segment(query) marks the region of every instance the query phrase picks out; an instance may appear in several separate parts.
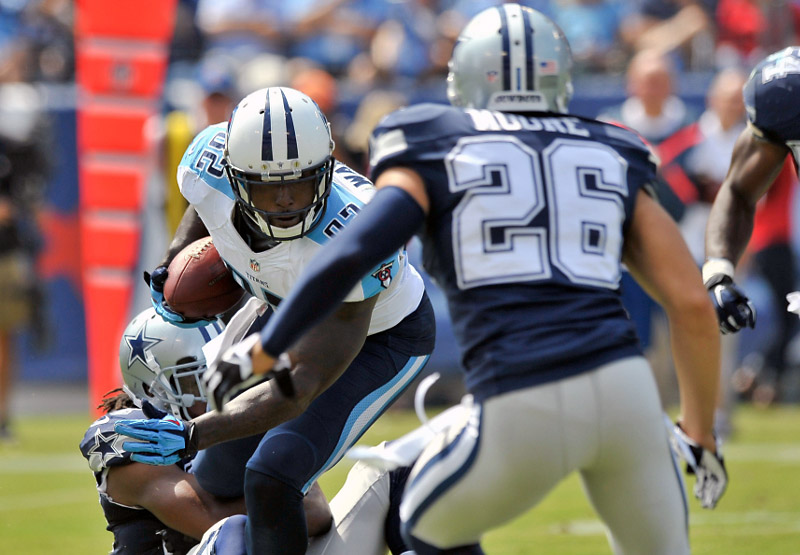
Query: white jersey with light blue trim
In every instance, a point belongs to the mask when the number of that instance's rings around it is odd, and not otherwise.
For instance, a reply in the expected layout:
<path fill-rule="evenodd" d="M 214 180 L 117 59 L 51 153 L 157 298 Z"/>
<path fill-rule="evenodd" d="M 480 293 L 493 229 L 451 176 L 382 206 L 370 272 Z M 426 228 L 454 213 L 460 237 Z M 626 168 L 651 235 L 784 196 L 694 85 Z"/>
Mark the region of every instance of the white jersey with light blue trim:
<path fill-rule="evenodd" d="M 223 152 L 226 136 L 226 125 L 221 123 L 208 127 L 195 138 L 187 150 L 179 166 L 177 177 L 181 193 L 195 209 L 207 228 L 219 253 L 244 289 L 253 295 L 274 305 L 287 295 L 303 270 L 314 256 L 341 228 L 347 224 L 374 195 L 375 189 L 371 182 L 347 166 L 337 162 L 334 169 L 331 192 L 321 221 L 304 237 L 289 241 L 283 241 L 263 252 L 254 252 L 236 229 L 233 222 L 235 197 L 223 165 Z M 424 286 L 420 275 L 409 263 L 405 249 L 400 249 L 395 255 L 373 269 L 348 295 L 344 302 L 357 302 L 379 295 L 372 317 L 369 334 L 377 333 L 391 328 L 416 309 L 424 293 Z"/>
<path fill-rule="evenodd" d="M 756 129 L 756 133 L 772 141 L 784 144 L 791 149 L 796 162 L 800 163 L 800 104 L 797 93 L 800 89 L 800 47 L 793 46 L 774 53 L 768 56 L 753 69 L 743 90 L 744 101 L 749 121 Z"/>

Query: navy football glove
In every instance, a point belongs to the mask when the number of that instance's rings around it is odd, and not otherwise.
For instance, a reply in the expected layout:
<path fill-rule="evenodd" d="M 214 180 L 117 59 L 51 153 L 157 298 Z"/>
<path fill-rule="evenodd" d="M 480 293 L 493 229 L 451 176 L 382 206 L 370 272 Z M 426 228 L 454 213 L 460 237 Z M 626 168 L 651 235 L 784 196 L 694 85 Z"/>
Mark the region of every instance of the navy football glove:
<path fill-rule="evenodd" d="M 127 441 L 123 443 L 123 448 L 132 454 L 131 459 L 137 462 L 159 466 L 164 466 L 174 464 L 197 453 L 197 437 L 195 433 L 195 425 L 190 421 L 183 421 L 168 413 L 155 407 L 147 401 L 142 401 L 142 409 L 147 419 L 139 419 L 121 420 L 115 423 L 115 432 L 141 441 Z"/>
<path fill-rule="evenodd" d="M 702 508 L 713 509 L 726 490 L 728 482 L 728 478 L 721 449 L 721 442 L 717 439 L 716 452 L 712 452 L 704 448 L 689 437 L 677 422 L 671 431 L 670 438 L 673 450 L 686 462 L 686 470 L 688 474 L 693 474 L 697 477 L 694 489 L 694 496 L 701 501 Z"/>
<path fill-rule="evenodd" d="M 212 320 L 187 318 L 180 314 L 170 309 L 165 302 L 163 291 L 168 275 L 168 269 L 164 266 L 160 266 L 154 269 L 152 273 L 144 272 L 144 279 L 150 289 L 152 305 L 158 314 L 166 321 L 178 327 L 187 328 L 194 328 L 203 327 L 209 324 Z"/>
<path fill-rule="evenodd" d="M 705 283 L 715 307 L 717 313 L 721 334 L 735 333 L 746 327 L 754 328 L 756 321 L 756 311 L 754 306 L 748 298 L 734 283 L 730 276 L 723 274 L 714 274 Z"/>

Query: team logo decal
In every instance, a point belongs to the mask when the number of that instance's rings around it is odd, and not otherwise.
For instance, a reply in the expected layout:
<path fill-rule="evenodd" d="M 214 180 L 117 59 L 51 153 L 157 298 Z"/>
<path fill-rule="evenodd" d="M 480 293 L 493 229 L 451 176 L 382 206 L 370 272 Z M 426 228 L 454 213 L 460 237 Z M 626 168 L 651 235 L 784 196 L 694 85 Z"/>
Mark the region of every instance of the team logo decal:
<path fill-rule="evenodd" d="M 371 275 L 380 281 L 383 288 L 388 288 L 392 280 L 391 269 L 393 265 L 393 261 L 383 264 L 375 273 L 374 271 Z"/>
<path fill-rule="evenodd" d="M 494 83 L 497 79 L 499 75 L 500 74 L 496 71 L 492 70 L 486 72 L 486 77 L 488 82 L 490 83 Z"/>
<path fill-rule="evenodd" d="M 147 351 L 157 344 L 162 341 L 162 339 L 153 337 L 147 337 L 145 334 L 145 329 L 143 326 L 139 331 L 137 335 L 125 335 L 124 339 L 130 349 L 128 365 L 132 366 L 135 360 L 139 359 L 141 363 L 147 365 L 145 352 Z"/>
<path fill-rule="evenodd" d="M 256 272 L 260 272 L 260 263 L 256 260 L 252 258 L 249 261 L 249 265 L 252 270 Z"/>

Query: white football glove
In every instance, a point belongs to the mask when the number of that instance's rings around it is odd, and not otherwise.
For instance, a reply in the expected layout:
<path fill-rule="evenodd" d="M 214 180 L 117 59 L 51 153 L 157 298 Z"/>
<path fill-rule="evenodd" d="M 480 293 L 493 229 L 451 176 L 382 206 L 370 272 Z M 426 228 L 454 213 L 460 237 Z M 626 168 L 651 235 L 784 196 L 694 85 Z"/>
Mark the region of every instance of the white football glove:
<path fill-rule="evenodd" d="M 685 461 L 687 466 L 686 471 L 696 476 L 696 482 L 694 488 L 694 495 L 700 501 L 703 508 L 713 509 L 726 490 L 728 482 L 728 478 L 721 449 L 721 441 L 717 438 L 716 453 L 709 451 L 697 443 L 686 434 L 678 423 L 670 428 L 670 441 L 673 449 L 681 459 Z"/>

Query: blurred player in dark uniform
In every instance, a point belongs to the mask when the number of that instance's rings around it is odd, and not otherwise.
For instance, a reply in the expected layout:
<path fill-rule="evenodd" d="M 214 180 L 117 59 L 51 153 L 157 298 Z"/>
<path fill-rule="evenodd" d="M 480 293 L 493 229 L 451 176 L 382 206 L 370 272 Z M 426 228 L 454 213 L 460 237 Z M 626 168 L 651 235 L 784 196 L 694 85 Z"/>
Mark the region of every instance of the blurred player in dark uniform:
<path fill-rule="evenodd" d="M 767 57 L 753 69 L 743 91 L 749 124 L 736 141 L 729 170 L 712 206 L 706 230 L 705 261 L 703 268 L 703 279 L 715 302 L 722 333 L 734 333 L 745 327 L 754 327 L 756 320 L 754 308 L 745 294 L 734 284 L 734 269 L 751 238 L 757 204 L 772 186 L 790 154 L 794 157 L 796 167 L 800 148 L 800 104 L 797 97 L 800 84 L 800 47 L 789 47 Z"/>
<path fill-rule="evenodd" d="M 565 114 L 572 93 L 570 48 L 561 31 L 544 15 L 514 3 L 480 12 L 461 33 L 451 58 L 448 95 L 454 107 L 424 104 L 392 113 L 373 131 L 370 167 L 379 191 L 354 222 L 321 251 L 270 320 L 250 353 L 255 374 L 270 372 L 275 360 L 320 318 L 324 317 L 374 263 L 419 232 L 423 242 L 425 266 L 445 292 L 461 349 L 467 389 L 475 398 L 465 425 L 451 428 L 431 442 L 414 466 L 399 512 L 415 553 L 477 553 L 480 536 L 534 506 L 570 472 L 579 472 L 591 502 L 608 526 L 614 550 L 621 553 L 688 553 L 687 507 L 682 482 L 671 455 L 656 386 L 632 324 L 620 301 L 621 260 L 668 314 L 681 395 L 680 436 L 697 472 L 695 492 L 706 508 L 715 506 L 728 480 L 713 436 L 713 416 L 719 378 L 719 340 L 714 311 L 694 262 L 674 222 L 647 192 L 657 172 L 649 150 L 635 134 L 620 127 Z M 230 368 L 208 368 L 207 379 Z"/>
<path fill-rule="evenodd" d="M 131 454 L 122 445 L 131 439 L 114 432 L 114 424 L 120 420 L 163 416 L 166 410 L 173 420 L 200 414 L 206 411 L 206 400 L 200 377 L 205 368 L 201 347 L 223 329 L 217 321 L 201 328 L 183 329 L 165 323 L 151 307 L 134 318 L 124 332 L 120 345 L 120 363 L 126 391 L 105 400 L 102 407 L 107 413 L 90 426 L 80 444 L 80 448 L 95 476 L 101 504 L 110 531 L 114 534 L 113 554 L 181 554 L 197 543 L 207 529 L 222 518 L 245 511 L 244 499 L 219 499 L 204 491 L 191 472 L 192 459 L 186 458 L 165 466 L 152 466 L 131 461 Z M 309 522 L 309 528 L 314 534 L 324 531 L 330 525 L 330 512 L 319 487 L 315 486 L 313 495 L 308 496 L 308 503 L 317 503 L 310 511 L 318 520 Z M 133 399 L 150 402 L 144 411 L 135 405 Z"/>

